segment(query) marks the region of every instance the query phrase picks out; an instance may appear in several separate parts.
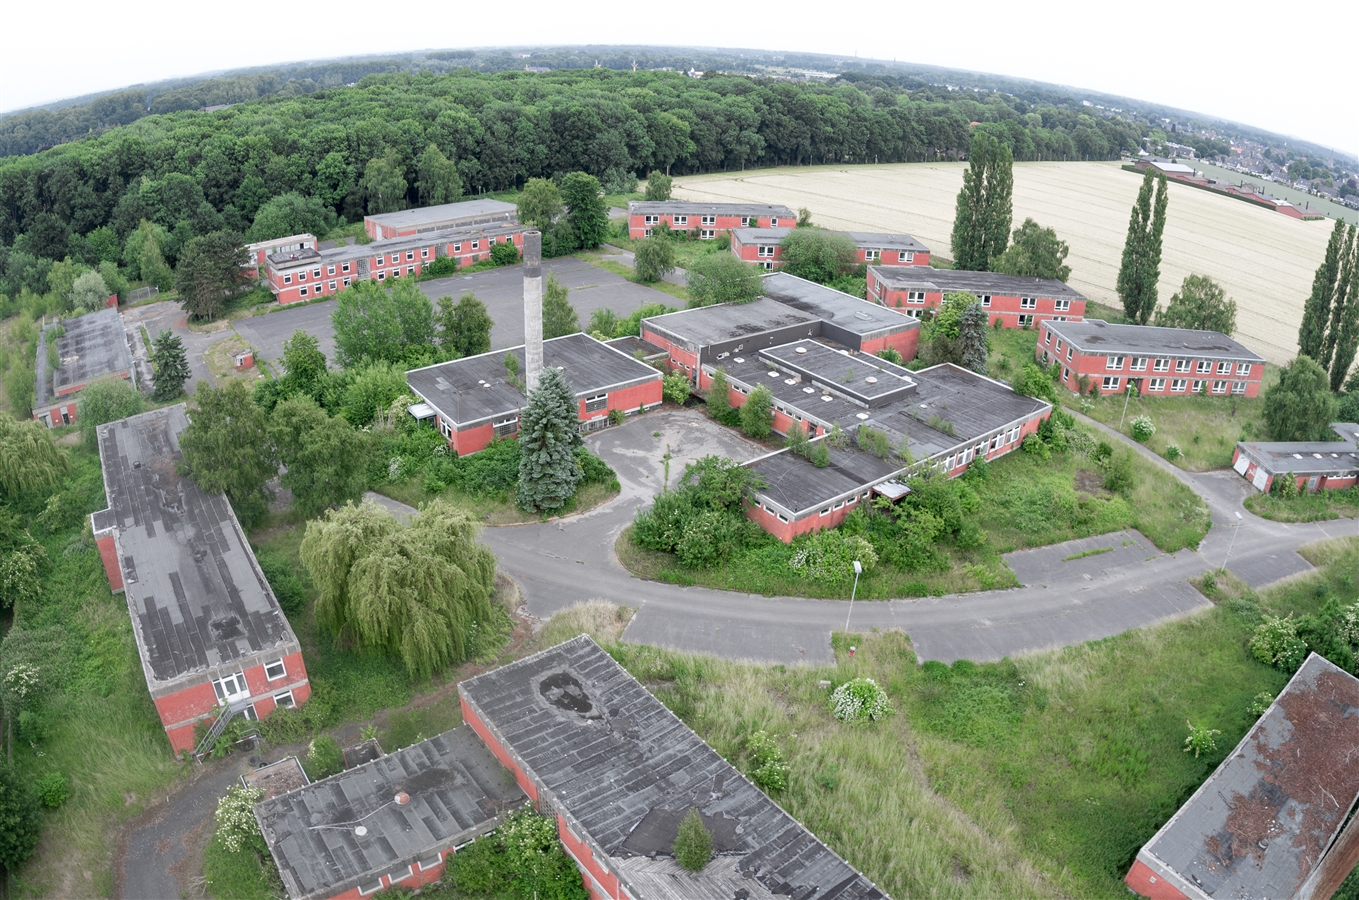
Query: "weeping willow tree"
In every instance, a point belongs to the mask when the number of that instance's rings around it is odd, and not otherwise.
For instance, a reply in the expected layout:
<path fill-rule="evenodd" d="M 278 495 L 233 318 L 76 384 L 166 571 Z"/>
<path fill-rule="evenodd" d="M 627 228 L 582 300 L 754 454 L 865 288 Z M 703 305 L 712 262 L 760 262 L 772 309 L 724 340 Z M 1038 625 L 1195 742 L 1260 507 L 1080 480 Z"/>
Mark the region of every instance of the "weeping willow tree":
<path fill-rule="evenodd" d="M 378 650 L 399 656 L 413 676 L 423 678 L 445 666 L 462 662 L 475 650 L 476 632 L 490 622 L 495 556 L 477 540 L 477 528 L 468 514 L 437 500 L 424 507 L 407 528 L 374 504 L 347 505 L 309 523 L 300 555 L 319 591 L 315 611 L 319 623 L 339 640 L 359 648 Z"/>
<path fill-rule="evenodd" d="M 70 467 L 65 455 L 53 441 L 50 430 L 35 420 L 19 421 L 0 413 L 0 497 L 14 500 L 22 495 L 54 484 Z"/>

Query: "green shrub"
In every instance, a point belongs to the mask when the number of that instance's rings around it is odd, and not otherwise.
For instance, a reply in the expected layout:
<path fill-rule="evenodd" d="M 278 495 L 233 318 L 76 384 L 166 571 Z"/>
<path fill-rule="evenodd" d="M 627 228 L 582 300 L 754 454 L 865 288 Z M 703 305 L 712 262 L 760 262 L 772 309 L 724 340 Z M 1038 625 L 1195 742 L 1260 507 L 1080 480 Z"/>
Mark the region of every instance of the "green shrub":
<path fill-rule="evenodd" d="M 795 545 L 795 551 L 787 564 L 792 570 L 817 583 L 825 586 L 846 585 L 854 580 L 853 561 L 859 561 L 864 571 L 870 570 L 877 561 L 877 554 L 872 544 L 864 538 L 846 533 L 839 529 L 826 529 L 798 539 Z"/>
<path fill-rule="evenodd" d="M 292 616 L 302 612 L 305 597 L 305 588 L 289 560 L 281 554 L 268 550 L 258 550 L 255 555 L 260 568 L 278 600 L 285 615 Z"/>
<path fill-rule="evenodd" d="M 621 425 L 625 420 L 626 415 L 624 411 L 620 409 L 612 409 L 609 413 L 608 418 L 611 425 Z"/>
<path fill-rule="evenodd" d="M 216 825 L 216 837 L 227 851 L 235 853 L 245 849 L 254 849 L 262 853 L 267 849 L 257 821 L 254 815 L 254 806 L 264 797 L 265 791 L 259 788 L 234 784 L 228 790 L 226 795 L 220 799 L 215 813 Z"/>
<path fill-rule="evenodd" d="M 1202 755 L 1215 753 L 1217 749 L 1216 738 L 1221 732 L 1215 729 L 1209 729 L 1203 725 L 1195 726 L 1190 722 L 1186 722 L 1189 728 L 1189 733 L 1185 740 L 1183 751 L 1187 753 L 1192 752 L 1196 759 Z"/>
<path fill-rule="evenodd" d="M 747 436 L 757 440 L 765 440 L 772 432 L 773 404 L 773 394 L 767 386 L 759 385 L 752 390 L 739 410 L 740 427 Z"/>
<path fill-rule="evenodd" d="M 1257 718 L 1264 714 L 1275 699 L 1274 695 L 1267 692 L 1261 692 L 1254 697 L 1247 708 L 1247 713 L 1253 718 Z"/>
<path fill-rule="evenodd" d="M 1150 417 L 1145 415 L 1140 415 L 1133 419 L 1131 426 L 1131 433 L 1135 440 L 1140 442 L 1144 442 L 1154 435 L 1156 429 Z"/>
<path fill-rule="evenodd" d="M 315 781 L 343 771 L 345 766 L 342 750 L 334 737 L 322 736 L 311 741 L 304 761 L 304 767 L 310 780 Z"/>
<path fill-rule="evenodd" d="M 1165 456 L 1167 460 L 1174 461 L 1180 459 L 1183 455 L 1182 450 L 1175 444 L 1169 444 L 1165 450 Z"/>
<path fill-rule="evenodd" d="M 47 773 L 36 780 L 34 784 L 35 791 L 42 803 L 49 808 L 58 808 L 70 795 L 70 782 L 68 776 L 56 771 Z"/>
<path fill-rule="evenodd" d="M 682 406 L 688 399 L 690 394 L 690 385 L 688 377 L 681 371 L 677 371 L 664 376 L 662 384 L 663 398 L 668 401 Z"/>
<path fill-rule="evenodd" d="M 581 484 L 588 484 L 593 483 L 608 484 L 616 479 L 616 473 L 609 465 L 600 458 L 582 447 L 577 450 L 575 455 L 577 463 L 581 466 L 583 474 Z"/>
<path fill-rule="evenodd" d="M 1130 493 L 1136 485 L 1132 459 L 1130 451 L 1124 450 L 1111 455 L 1100 465 L 1104 473 L 1103 486 L 1112 493 L 1126 494 Z"/>
<path fill-rule="evenodd" d="M 791 769 L 782 751 L 772 737 L 763 729 L 751 735 L 747 741 L 747 749 L 750 765 L 750 775 L 753 782 L 768 793 L 778 793 L 787 790 Z"/>
<path fill-rule="evenodd" d="M 491 248 L 490 259 L 493 265 L 498 266 L 514 265 L 520 261 L 521 254 L 516 245 L 509 241 L 495 243 Z"/>
<path fill-rule="evenodd" d="M 423 266 L 423 274 L 437 278 L 448 277 L 456 274 L 458 267 L 457 258 L 444 256 L 438 258 Z"/>
<path fill-rule="evenodd" d="M 691 807 L 681 822 L 673 848 L 674 856 L 681 866 L 688 870 L 697 872 L 702 870 L 712 858 L 712 835 L 703 824 L 701 816 L 697 808 Z"/>
<path fill-rule="evenodd" d="M 1297 634 L 1297 622 L 1290 617 L 1267 616 L 1255 629 L 1249 643 L 1251 654 L 1260 662 L 1271 665 L 1291 674 L 1302 664 L 1307 652 L 1306 643 Z"/>
<path fill-rule="evenodd" d="M 860 677 L 843 683 L 832 692 L 830 703 L 834 717 L 843 722 L 855 723 L 873 721 L 885 718 L 893 712 L 892 704 L 886 693 L 872 678 Z"/>

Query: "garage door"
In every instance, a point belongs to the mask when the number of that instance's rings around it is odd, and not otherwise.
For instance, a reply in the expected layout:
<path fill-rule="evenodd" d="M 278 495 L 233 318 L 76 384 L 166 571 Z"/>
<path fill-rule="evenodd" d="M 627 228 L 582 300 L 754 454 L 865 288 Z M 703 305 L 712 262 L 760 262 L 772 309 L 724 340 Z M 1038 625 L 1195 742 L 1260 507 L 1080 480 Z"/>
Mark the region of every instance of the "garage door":
<path fill-rule="evenodd" d="M 1261 467 L 1256 469 L 1252 483 L 1256 489 L 1263 492 L 1268 481 L 1268 473 Z"/>
<path fill-rule="evenodd" d="M 1249 458 L 1243 453 L 1239 455 L 1233 467 L 1238 474 L 1245 475 L 1250 462 Z"/>

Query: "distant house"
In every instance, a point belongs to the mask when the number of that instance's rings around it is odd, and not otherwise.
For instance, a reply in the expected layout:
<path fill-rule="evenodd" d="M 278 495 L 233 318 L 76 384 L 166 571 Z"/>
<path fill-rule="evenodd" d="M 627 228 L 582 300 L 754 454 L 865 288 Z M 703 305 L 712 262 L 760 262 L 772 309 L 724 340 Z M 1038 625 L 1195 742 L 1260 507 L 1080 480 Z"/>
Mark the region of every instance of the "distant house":
<path fill-rule="evenodd" d="M 117 308 L 107 308 L 47 324 L 40 330 L 37 345 L 35 397 L 33 407 L 33 418 L 51 427 L 74 423 L 77 418 L 79 394 L 84 388 L 97 381 L 119 379 L 135 382 L 133 363 L 122 317 Z"/>
<path fill-rule="evenodd" d="M 1206 180 L 1193 167 L 1159 157 L 1149 157 L 1137 160 L 1134 167 L 1141 171 L 1150 170 L 1171 179 L 1202 184 L 1206 184 Z"/>
<path fill-rule="evenodd" d="M 1044 365 L 1062 364 L 1060 382 L 1072 392 L 1112 394 L 1123 393 L 1131 382 L 1144 395 L 1174 396 L 1205 393 L 1209 396 L 1258 396 L 1264 372 L 1265 359 L 1236 341 L 1218 332 L 1148 326 L 1110 324 L 1097 318 L 1081 322 L 1043 321 L 1035 352 L 1037 360 Z"/>
<path fill-rule="evenodd" d="M 178 438 L 189 422 L 183 404 L 135 415 L 97 428 L 99 452 L 108 507 L 91 515 L 93 533 L 112 591 L 124 593 L 146 683 L 174 752 L 195 750 L 195 728 L 202 720 L 236 716 L 258 720 L 279 707 L 295 707 L 308 699 L 311 691 L 299 644 L 224 494 L 208 494 L 176 468 L 182 459 Z"/>
<path fill-rule="evenodd" d="M 366 216 L 364 222 L 366 234 L 375 240 L 387 239 L 455 228 L 504 225 L 518 221 L 516 204 L 490 199 L 470 200 Z"/>
<path fill-rule="evenodd" d="M 315 250 L 317 246 L 317 240 L 315 236 L 308 233 L 304 233 L 246 245 L 246 249 L 250 259 L 248 266 L 264 266 L 269 256 L 281 253 L 285 254 L 310 249 Z"/>
<path fill-rule="evenodd" d="M 1342 440 L 1311 442 L 1238 442 L 1233 455 L 1233 469 L 1260 491 L 1269 493 L 1279 478 L 1292 476 L 1300 490 L 1310 492 L 1320 490 L 1338 490 L 1353 487 L 1359 479 L 1359 423 L 1335 423 L 1330 427 Z"/>
<path fill-rule="evenodd" d="M 930 249 L 909 235 L 854 232 L 834 232 L 844 235 L 854 242 L 856 249 L 856 262 L 860 264 L 902 266 L 929 266 Z M 740 228 L 731 231 L 731 247 L 733 254 L 744 261 L 772 269 L 781 257 L 780 242 L 793 231 L 793 226 L 773 228 Z"/>
<path fill-rule="evenodd" d="M 701 239 L 714 239 L 719 232 L 742 228 L 773 228 L 793 226 L 796 222 L 797 215 L 786 206 L 768 204 L 687 202 L 674 200 L 670 201 L 633 201 L 628 203 L 629 231 L 630 238 L 637 239 L 649 236 L 664 223 L 672 231 L 695 232 Z"/>
<path fill-rule="evenodd" d="M 948 293 L 963 292 L 974 294 L 987 312 L 989 324 L 1000 323 L 1002 327 L 1029 327 L 1048 320 L 1082 320 L 1087 298 L 1061 281 L 992 273 L 922 267 L 869 266 L 867 274 L 867 293 L 869 298 L 918 319 L 924 310 L 937 309 Z"/>
<path fill-rule="evenodd" d="M 1342 836 L 1341 828 L 1359 796 L 1359 767 L 1352 758 L 1359 743 L 1359 679 L 1313 653 L 1228 757 L 1138 853 L 1125 881 L 1133 892 L 1153 900 L 1209 900 L 1213 898 L 1268 898 L 1272 900 L 1305 900 L 1329 898 L 1354 866 L 1359 825 L 1352 821 Z"/>

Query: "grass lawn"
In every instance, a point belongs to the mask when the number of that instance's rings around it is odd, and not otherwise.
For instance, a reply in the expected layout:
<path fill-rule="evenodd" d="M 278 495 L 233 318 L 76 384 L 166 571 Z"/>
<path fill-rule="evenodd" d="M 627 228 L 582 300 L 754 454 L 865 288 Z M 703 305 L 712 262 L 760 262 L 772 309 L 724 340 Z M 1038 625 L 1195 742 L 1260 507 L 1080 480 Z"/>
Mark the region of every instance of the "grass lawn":
<path fill-rule="evenodd" d="M 1126 898 L 1122 879 L 1136 851 L 1229 753 L 1254 720 L 1247 708 L 1257 693 L 1277 693 L 1287 681 L 1285 674 L 1252 660 L 1244 647 L 1260 614 L 1309 613 L 1331 596 L 1353 597 L 1352 571 L 1359 562 L 1359 539 L 1314 544 L 1306 552 L 1325 569 L 1257 596 L 1230 578 L 1220 579 L 1211 596 L 1218 605 L 1185 619 L 1077 646 L 991 664 L 917 665 L 907 637 L 899 633 L 855 635 L 856 656 L 847 658 L 845 635 L 835 635 L 836 668 L 756 667 L 619 643 L 616 638 L 627 615 L 600 603 L 570 610 L 549 621 L 538 638 L 544 646 L 586 630 L 726 758 L 744 769 L 745 741 L 760 728 L 773 735 L 792 765 L 791 787 L 776 800 L 894 897 L 1064 896 Z M 832 720 L 822 679 L 837 683 L 857 675 L 872 677 L 887 690 L 898 712 L 883 722 L 852 728 Z M 1189 722 L 1219 730 L 1216 752 L 1197 758 L 1182 751 Z"/>
<path fill-rule="evenodd" d="M 1319 491 L 1286 499 L 1274 494 L 1253 493 L 1243 502 L 1247 509 L 1265 518 L 1282 522 L 1308 522 L 1359 516 L 1359 491 L 1352 488 L 1344 491 Z"/>
<path fill-rule="evenodd" d="M 1137 528 L 1161 549 L 1170 552 L 1199 543 L 1209 525 L 1208 511 L 1199 498 L 1175 478 L 1150 463 L 1132 455 L 1136 484 L 1129 496 L 1113 495 L 1103 489 L 1094 464 L 1080 453 L 1059 453 L 1046 460 L 1029 453 L 1013 452 L 989 465 L 989 479 L 973 486 L 981 503 L 966 519 L 987 537 L 983 546 L 964 550 L 947 541 L 940 545 L 950 563 L 944 571 L 909 572 L 881 563 L 865 573 L 858 586 L 858 597 L 868 599 L 927 596 L 1016 586 L 1016 581 L 1000 554 L 1128 528 Z M 636 575 L 667 582 L 770 595 L 828 597 L 847 597 L 848 587 L 823 587 L 797 575 L 787 566 L 794 549 L 769 535 L 723 565 L 704 570 L 683 566 L 672 554 L 642 549 L 633 545 L 630 528 L 623 531 L 615 547 L 621 563 Z"/>
<path fill-rule="evenodd" d="M 243 380 L 252 389 L 256 381 L 267 377 L 262 365 L 263 360 L 257 360 L 254 366 L 240 371 L 235 368 L 233 355 L 248 348 L 247 342 L 233 330 L 229 335 L 211 345 L 204 354 L 205 362 L 214 380 L 219 386 L 227 380 Z"/>
<path fill-rule="evenodd" d="M 1011 382 L 1021 371 L 1025 363 L 1035 361 L 1034 354 L 1039 334 L 1039 329 L 1006 328 L 998 329 L 992 328 L 988 333 L 988 347 L 987 374 L 991 377 Z"/>

